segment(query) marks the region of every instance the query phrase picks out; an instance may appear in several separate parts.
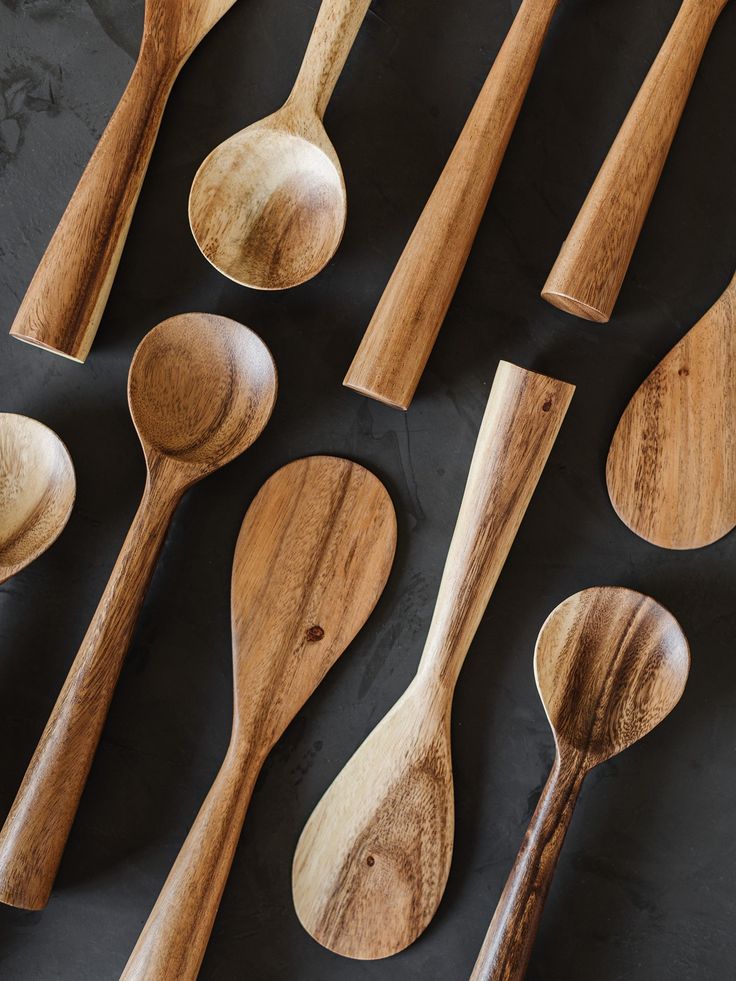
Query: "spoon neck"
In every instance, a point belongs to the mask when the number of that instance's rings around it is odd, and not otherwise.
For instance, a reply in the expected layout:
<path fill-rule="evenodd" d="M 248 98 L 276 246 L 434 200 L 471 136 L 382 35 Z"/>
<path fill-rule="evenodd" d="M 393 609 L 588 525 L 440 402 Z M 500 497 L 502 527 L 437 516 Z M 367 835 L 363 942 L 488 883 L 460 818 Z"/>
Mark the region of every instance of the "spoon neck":
<path fill-rule="evenodd" d="M 322 119 L 336 84 L 363 20 L 370 5 L 370 0 L 323 0 L 301 67 L 287 104 L 297 104 L 309 107 Z"/>

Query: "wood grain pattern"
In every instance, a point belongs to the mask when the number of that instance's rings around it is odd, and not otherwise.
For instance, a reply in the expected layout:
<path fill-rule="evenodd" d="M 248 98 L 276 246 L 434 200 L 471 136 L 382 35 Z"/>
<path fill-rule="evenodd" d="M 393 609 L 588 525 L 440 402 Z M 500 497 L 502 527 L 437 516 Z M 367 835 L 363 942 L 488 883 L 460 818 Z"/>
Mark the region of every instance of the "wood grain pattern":
<path fill-rule="evenodd" d="M 85 170 L 31 282 L 9 333 L 16 338 L 83 363 L 93 343 L 113 282 L 171 88 L 185 60 L 235 0 L 146 0 L 143 36 L 139 56 L 126 89 Z"/>
<path fill-rule="evenodd" d="M 452 855 L 454 814 L 450 740 L 451 701 L 458 674 L 558 432 L 574 390 L 572 386 L 501 361 L 483 419 L 419 669 L 409 688 L 343 769 L 312 814 L 300 838 L 293 864 L 293 894 L 297 914 L 308 932 L 324 946 L 345 956 L 366 959 L 385 957 L 406 947 L 423 931 L 434 914 L 444 890 Z"/>
<path fill-rule="evenodd" d="M 11 413 L 0 413 L 0 585 L 24 568 L 51 546 L 66 525 L 74 503 L 76 488 L 74 468 L 67 449 L 55 433 L 37 420 Z"/>
<path fill-rule="evenodd" d="M 123 662 L 172 515 L 185 490 L 244 451 L 257 438 L 270 417 L 276 394 L 276 373 L 270 353 L 261 340 L 246 328 L 225 318 L 190 313 L 169 319 L 153 329 L 141 342 L 131 364 L 128 389 L 129 407 L 146 457 L 147 479 L 143 497 L 99 605 L 68 675 L 0 835 L 0 901 L 27 909 L 40 909 L 46 905 L 94 755 Z"/>
<path fill-rule="evenodd" d="M 340 162 L 321 121 L 331 95 L 370 4 L 370 0 L 323 0 L 301 69 L 289 99 L 280 110 L 234 135 L 211 152 L 196 174 L 190 194 L 189 213 L 193 234 L 202 252 L 217 270 L 242 285 L 267 290 L 290 288 L 312 278 L 329 262 L 340 244 L 346 220 L 346 188 Z"/>
<path fill-rule="evenodd" d="M 530 82 L 558 0 L 524 0 L 456 144 L 389 281 L 343 382 L 346 386 L 394 407 L 408 409 L 463 271 Z"/>
<path fill-rule="evenodd" d="M 358 464 L 332 457 L 311 457 L 285 466 L 266 483 L 247 512 L 237 544 L 232 579 L 233 650 L 235 681 L 235 719 L 227 757 L 176 861 L 122 976 L 125 981 L 191 981 L 197 976 L 229 871 L 252 791 L 264 759 L 292 719 L 365 622 L 383 590 L 393 559 L 396 541 L 396 519 L 389 496 L 380 481 Z"/>
<path fill-rule="evenodd" d="M 540 632 L 535 651 L 535 677 L 555 739 L 557 757 L 499 902 L 470 981 L 521 981 L 525 974 L 554 871 L 584 777 L 596 765 L 623 751 L 658 725 L 680 700 L 688 677 L 690 658 L 687 641 L 674 617 L 651 598 L 627 589 L 604 587 L 585 590 L 567 599 L 551 613 Z"/>
<path fill-rule="evenodd" d="M 724 536 L 736 526 L 736 275 L 720 299 L 668 354 L 637 390 L 620 420 L 609 451 L 606 473 L 609 496 L 618 515 L 633 532 L 655 545 L 675 549 L 703 547 Z"/>
<path fill-rule="evenodd" d="M 561 250 L 542 292 L 543 298 L 559 309 L 589 320 L 603 323 L 610 319 L 712 29 L 728 0 L 684 0 L 677 17 L 625 120 Z"/>

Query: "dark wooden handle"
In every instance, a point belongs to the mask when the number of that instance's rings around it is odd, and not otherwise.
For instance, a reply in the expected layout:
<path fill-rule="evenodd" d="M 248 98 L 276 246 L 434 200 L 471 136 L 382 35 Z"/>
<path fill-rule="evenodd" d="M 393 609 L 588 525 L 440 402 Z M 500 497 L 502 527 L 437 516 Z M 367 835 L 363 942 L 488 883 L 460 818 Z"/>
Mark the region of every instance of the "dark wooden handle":
<path fill-rule="evenodd" d="M 155 47 L 145 44 L 127 87 L 85 170 L 38 267 L 20 307 L 10 332 L 15 337 L 81 362 L 86 359 L 106 305 L 176 71 L 173 67 L 158 66 L 148 54 Z"/>
<path fill-rule="evenodd" d="M 526 972 L 547 895 L 585 774 L 578 757 L 571 753 L 569 760 L 562 761 L 557 757 L 503 891 L 471 977 L 471 981 L 522 981 Z"/>
<path fill-rule="evenodd" d="M 148 485 L 107 586 L 36 749 L 0 835 L 0 902 L 27 909 L 40 909 L 46 906 L 101 734 L 118 676 L 177 500 L 157 495 Z"/>
<path fill-rule="evenodd" d="M 231 749 L 185 841 L 121 976 L 121 981 L 194 981 L 198 975 L 228 876 L 252 792 L 261 764 L 260 759 L 251 759 Z"/>
<path fill-rule="evenodd" d="M 591 321 L 608 322 L 615 305 L 712 29 L 727 0 L 685 0 L 666 40 L 651 68 L 608 154 L 550 273 L 542 292 L 543 298 L 560 309 Z"/>
<path fill-rule="evenodd" d="M 551 20 L 559 0 L 524 0 L 457 142 L 388 283 L 343 383 L 348 387 L 395 407 L 408 409 L 463 270 L 521 108 Z"/>

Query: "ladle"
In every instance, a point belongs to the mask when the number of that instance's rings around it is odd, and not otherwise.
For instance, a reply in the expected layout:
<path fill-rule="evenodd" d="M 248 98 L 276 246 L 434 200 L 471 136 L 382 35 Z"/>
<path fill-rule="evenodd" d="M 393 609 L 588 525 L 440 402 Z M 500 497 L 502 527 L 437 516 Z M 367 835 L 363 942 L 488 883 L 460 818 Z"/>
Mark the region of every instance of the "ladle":
<path fill-rule="evenodd" d="M 346 220 L 346 187 L 338 158 L 321 122 L 328 103 L 371 0 L 323 0 L 301 69 L 288 100 L 280 110 L 242 130 L 214 149 L 201 165 L 192 185 L 189 206 L 190 224 L 199 248 L 216 269 L 239 284 L 266 290 L 282 289 L 297 285 L 316 275 L 330 260 L 340 244 Z"/>
<path fill-rule="evenodd" d="M 0 585 L 27 566 L 53 544 L 67 523 L 75 499 L 76 485 L 73 465 L 66 447 L 54 432 L 35 419 L 11 413 L 0 413 Z"/>
<path fill-rule="evenodd" d="M 602 587 L 581 591 L 561 603 L 547 618 L 538 637 L 534 659 L 536 682 L 555 738 L 556 754 L 554 765 L 504 889 L 470 981 L 521 981 L 525 974 L 552 878 L 583 780 L 593 767 L 615 756 L 646 735 L 667 716 L 681 698 L 688 676 L 690 661 L 688 642 L 674 617 L 655 600 L 626 588 Z"/>
<path fill-rule="evenodd" d="M 237 542 L 232 580 L 232 615 L 235 688 L 235 714 L 230 744 L 224 763 L 192 827 L 124 971 L 121 981 L 192 981 L 197 976 L 223 892 L 254 785 L 267 754 L 310 695 L 365 622 L 383 590 L 393 560 L 396 541 L 396 518 L 390 498 L 379 480 L 358 464 L 332 457 L 311 457 L 286 465 L 268 480 L 248 510 Z"/>
<path fill-rule="evenodd" d="M 298 917 L 311 935 L 330 950 L 352 958 L 371 959 L 389 956 L 410 944 L 426 928 L 441 899 L 449 871 L 453 845 L 454 811 L 450 739 L 450 717 L 453 693 L 460 669 L 564 418 L 574 390 L 572 385 L 501 362 L 489 397 L 418 672 L 405 693 L 348 762 L 315 809 L 300 838 L 293 863 L 293 894 Z"/>
<path fill-rule="evenodd" d="M 146 0 L 142 40 L 139 55 L 127 86 L 85 170 L 32 279 L 10 331 L 11 336 L 82 363 L 86 359 L 100 323 L 118 266 L 171 89 L 187 58 L 230 7 L 235 0 Z"/>
<path fill-rule="evenodd" d="M 700 548 L 717 540 L 736 527 L 736 275 L 718 301 L 663 359 L 635 393 L 620 420 L 609 451 L 606 476 L 610 498 L 619 516 L 631 530 L 654 545 L 674 549 Z"/>
<path fill-rule="evenodd" d="M 259 436 L 271 415 L 277 388 L 275 368 L 268 348 L 251 330 L 223 317 L 186 313 L 163 322 L 146 335 L 136 351 L 130 367 L 128 393 L 130 411 L 145 454 L 148 475 L 143 498 L 105 590 L 44 731 L 0 835 L 0 901 L 27 909 L 40 909 L 46 905 L 108 711 L 127 648 L 175 508 L 187 489 L 243 452 Z"/>

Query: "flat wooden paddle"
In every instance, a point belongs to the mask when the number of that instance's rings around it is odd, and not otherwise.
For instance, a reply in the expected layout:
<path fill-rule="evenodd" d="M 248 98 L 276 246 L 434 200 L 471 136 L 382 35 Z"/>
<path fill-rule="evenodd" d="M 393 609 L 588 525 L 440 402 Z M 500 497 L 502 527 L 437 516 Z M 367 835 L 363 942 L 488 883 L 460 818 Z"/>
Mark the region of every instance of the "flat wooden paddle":
<path fill-rule="evenodd" d="M 705 547 L 736 527 L 736 275 L 719 300 L 667 355 L 637 390 L 620 420 L 609 451 L 606 474 L 610 499 L 620 518 L 636 534 L 655 545 L 673 549 Z"/>
<path fill-rule="evenodd" d="M 32 279 L 10 331 L 11 336 L 82 363 L 86 359 L 104 311 L 116 272 L 171 88 L 187 58 L 235 1 L 231 0 L 146 0 L 142 42 L 132 76 L 87 166 Z"/>
<path fill-rule="evenodd" d="M 453 845 L 454 811 L 450 742 L 451 702 L 458 674 L 561 425 L 574 390 L 571 385 L 500 362 L 475 449 L 434 612 L 417 675 L 403 696 L 350 760 L 315 809 L 300 838 L 293 864 L 293 893 L 297 914 L 308 932 L 323 945 L 344 956 L 369 960 L 388 956 L 408 946 L 426 928 L 441 899 L 449 871 Z"/>
<path fill-rule="evenodd" d="M 677 17 L 630 110 L 604 162 L 550 273 L 542 292 L 543 299 L 562 310 L 592 321 L 606 322 L 610 319 L 708 41 L 716 21 L 728 0 L 684 0 Z"/>
<path fill-rule="evenodd" d="M 233 729 L 227 756 L 185 842 L 122 975 L 123 981 L 188 981 L 197 977 L 223 892 L 254 785 L 267 754 L 326 673 L 362 627 L 384 588 L 393 560 L 396 541 L 396 517 L 388 494 L 379 480 L 360 465 L 332 457 L 312 457 L 289 464 L 269 479 L 249 508 L 238 539 L 232 577 L 232 616 L 235 692 Z"/>
<path fill-rule="evenodd" d="M 345 386 L 395 407 L 408 409 L 458 284 L 512 134 L 552 18 L 560 0 L 523 0 L 506 38 L 452 152 L 396 266 L 344 380 Z"/>
<path fill-rule="evenodd" d="M 554 734 L 556 749 L 554 765 L 502 894 L 470 981 L 523 981 L 549 889 L 584 778 L 591 769 L 625 750 L 656 727 L 678 703 L 688 678 L 690 658 L 687 640 L 675 618 L 655 600 L 634 591 L 613 587 L 585 589 L 564 601 L 549 615 L 539 635 L 534 658 L 537 686 Z"/>

